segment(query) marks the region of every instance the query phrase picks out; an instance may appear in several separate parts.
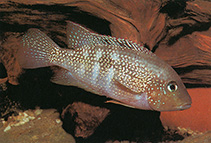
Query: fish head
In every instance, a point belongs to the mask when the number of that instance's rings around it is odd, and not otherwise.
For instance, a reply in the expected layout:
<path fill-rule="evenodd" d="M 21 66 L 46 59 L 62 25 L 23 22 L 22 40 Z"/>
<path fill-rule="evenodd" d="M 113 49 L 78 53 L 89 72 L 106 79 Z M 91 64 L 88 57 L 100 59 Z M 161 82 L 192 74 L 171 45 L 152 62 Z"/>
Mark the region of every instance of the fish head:
<path fill-rule="evenodd" d="M 182 110 L 190 108 L 192 103 L 191 98 L 186 89 L 182 81 L 175 71 L 173 69 L 169 68 L 170 69 L 160 74 L 158 78 L 153 79 L 151 83 L 148 88 L 148 95 L 147 99 L 150 107 L 154 110 L 159 111 L 171 111 Z"/>

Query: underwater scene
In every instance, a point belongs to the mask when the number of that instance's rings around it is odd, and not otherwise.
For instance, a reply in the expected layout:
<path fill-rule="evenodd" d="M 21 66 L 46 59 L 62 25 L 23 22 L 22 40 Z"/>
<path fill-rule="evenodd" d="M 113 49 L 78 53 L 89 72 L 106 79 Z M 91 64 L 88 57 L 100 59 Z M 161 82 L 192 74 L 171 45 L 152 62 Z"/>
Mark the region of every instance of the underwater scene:
<path fill-rule="evenodd" d="M 36 0 L 32 1 L 24 0 L 0 0 L 0 7 L 0 142 L 4 143 L 86 143 L 181 143 L 211 143 L 211 16 L 211 2 L 206 0 L 156 0 L 152 1 L 146 0 L 82 0 Z"/>

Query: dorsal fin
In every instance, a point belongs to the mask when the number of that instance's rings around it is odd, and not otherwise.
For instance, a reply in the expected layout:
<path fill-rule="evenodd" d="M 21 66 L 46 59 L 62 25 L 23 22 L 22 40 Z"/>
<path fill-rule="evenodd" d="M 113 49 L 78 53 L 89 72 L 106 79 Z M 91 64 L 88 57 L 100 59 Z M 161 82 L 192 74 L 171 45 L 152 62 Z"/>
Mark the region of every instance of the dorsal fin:
<path fill-rule="evenodd" d="M 67 21 L 67 36 L 68 48 L 72 48 L 74 49 L 80 47 L 84 45 L 89 45 L 91 41 L 91 37 L 90 39 L 91 34 L 90 31 L 89 31 L 83 27 L 77 24 L 70 21 Z"/>
<path fill-rule="evenodd" d="M 88 45 L 93 45 L 97 44 L 106 45 L 114 45 L 124 49 L 130 49 L 148 54 L 152 54 L 150 51 L 142 46 L 131 41 L 119 38 L 118 39 L 114 37 L 102 35 L 95 33 L 92 32 L 76 23 L 69 21 L 67 21 L 67 34 L 68 48 L 72 48 L 74 49 L 82 46 L 87 44 Z"/>

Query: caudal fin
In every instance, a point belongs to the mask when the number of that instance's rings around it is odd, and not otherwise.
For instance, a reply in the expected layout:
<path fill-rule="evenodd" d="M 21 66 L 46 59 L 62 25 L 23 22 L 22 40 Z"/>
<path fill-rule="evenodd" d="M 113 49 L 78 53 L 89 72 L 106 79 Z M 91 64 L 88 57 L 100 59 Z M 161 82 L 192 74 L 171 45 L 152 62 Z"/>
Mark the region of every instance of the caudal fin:
<path fill-rule="evenodd" d="M 21 45 L 22 45 L 18 50 L 17 58 L 19 63 L 22 68 L 36 68 L 49 66 L 54 65 L 50 62 L 51 60 L 51 52 L 55 49 L 59 48 L 59 46 L 44 33 L 38 29 L 32 28 L 33 29 L 29 29 L 25 35 L 23 35 Z"/>

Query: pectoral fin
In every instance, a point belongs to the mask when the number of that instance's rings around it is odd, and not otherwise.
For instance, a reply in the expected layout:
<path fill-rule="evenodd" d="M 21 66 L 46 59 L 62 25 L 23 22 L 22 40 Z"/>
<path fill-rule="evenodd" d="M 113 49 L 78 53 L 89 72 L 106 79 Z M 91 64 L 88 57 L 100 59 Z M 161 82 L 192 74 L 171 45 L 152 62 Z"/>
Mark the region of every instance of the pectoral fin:
<path fill-rule="evenodd" d="M 137 93 L 141 93 L 142 91 L 142 89 L 140 85 L 139 87 L 139 83 L 135 83 L 131 78 L 128 77 L 130 76 L 126 76 L 121 73 L 119 73 L 118 76 L 115 76 L 115 81 L 119 83 L 119 84 L 132 91 L 133 92 Z"/>

